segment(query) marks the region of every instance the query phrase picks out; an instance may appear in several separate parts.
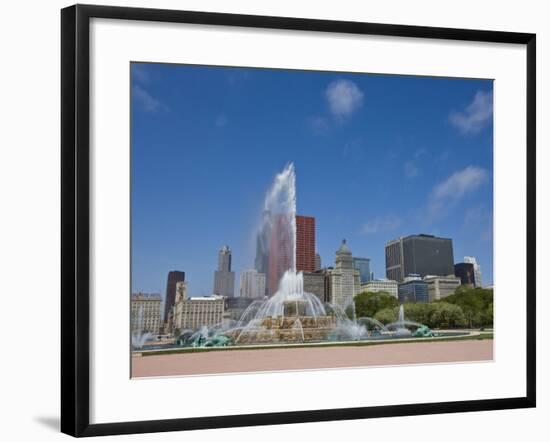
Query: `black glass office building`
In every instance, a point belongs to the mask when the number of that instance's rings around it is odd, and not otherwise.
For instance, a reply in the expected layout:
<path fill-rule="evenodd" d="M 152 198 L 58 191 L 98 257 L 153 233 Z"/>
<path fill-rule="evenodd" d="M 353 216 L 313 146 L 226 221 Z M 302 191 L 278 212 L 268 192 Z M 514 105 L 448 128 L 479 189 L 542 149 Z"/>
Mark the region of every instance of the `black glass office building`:
<path fill-rule="evenodd" d="M 433 235 L 419 234 L 421 235 L 413 235 L 390 241 L 386 244 L 385 252 L 386 256 L 386 278 L 402 282 L 408 274 L 417 274 L 423 277 L 427 275 L 432 275 L 443 276 L 454 275 L 454 263 L 452 239 L 437 237 Z"/>

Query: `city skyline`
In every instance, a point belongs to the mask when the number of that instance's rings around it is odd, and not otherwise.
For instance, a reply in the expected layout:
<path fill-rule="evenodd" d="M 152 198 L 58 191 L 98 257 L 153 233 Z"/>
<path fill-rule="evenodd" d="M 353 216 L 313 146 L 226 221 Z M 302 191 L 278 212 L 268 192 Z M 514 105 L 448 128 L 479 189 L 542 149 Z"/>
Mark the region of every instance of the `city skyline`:
<path fill-rule="evenodd" d="M 439 276 L 457 276 L 462 280 L 462 284 L 470 284 L 479 288 L 484 287 L 480 284 L 482 271 L 475 258 L 476 257 L 464 256 L 462 260 L 453 259 L 452 265 L 453 269 L 449 268 L 449 271 L 439 271 L 435 270 L 422 273 L 417 273 L 416 269 L 410 269 L 410 272 L 405 271 L 406 275 L 401 279 L 398 278 L 392 279 L 387 274 L 380 277 L 373 277 L 372 273 L 367 271 L 367 279 L 359 281 L 362 285 L 370 281 L 377 282 L 389 281 L 394 282 L 400 285 L 412 279 L 422 279 L 422 277 Z M 263 278 L 265 283 L 266 274 L 260 272 L 256 269 L 243 269 L 238 272 L 231 272 L 231 251 L 228 245 L 224 245 L 218 252 L 218 270 L 214 272 L 214 287 L 217 283 L 217 276 L 219 269 L 224 268 L 232 275 L 231 288 L 235 293 L 233 295 L 220 293 L 215 287 L 212 292 L 201 296 L 221 295 L 227 297 L 261 297 L 264 290 L 259 290 L 256 296 L 242 295 L 243 283 L 246 287 L 246 291 L 250 290 L 250 281 L 243 282 L 243 278 L 249 279 L 252 273 Z M 370 258 L 357 257 L 352 255 L 353 268 L 361 272 L 365 269 L 357 263 L 366 261 L 369 270 Z M 408 239 L 412 237 L 421 237 L 433 238 L 434 235 L 422 234 L 401 237 L 396 240 L 390 240 L 386 245 L 386 249 L 396 242 Z M 176 274 L 185 274 L 184 271 L 168 271 L 168 287 L 166 291 L 167 296 L 173 291 L 170 288 L 172 277 Z M 325 270 L 334 269 L 338 263 L 338 255 L 341 249 L 341 247 L 335 253 L 334 263 L 315 270 Z M 463 279 L 466 277 L 462 274 L 464 266 L 471 266 L 471 275 L 468 275 L 469 280 Z M 297 272 L 303 272 L 310 275 L 315 272 L 311 270 L 300 269 L 297 263 Z M 235 281 L 233 279 L 237 273 L 240 276 L 239 287 L 234 286 Z M 434 238 L 436 240 L 450 241 L 450 248 L 452 252 L 452 238 Z M 229 254 L 229 259 L 222 257 L 227 253 Z M 297 231 L 297 241 L 299 241 L 299 231 Z M 476 268 L 476 275 L 474 281 L 474 268 Z M 342 239 L 343 244 L 346 244 L 346 240 Z M 363 278 L 363 272 L 359 274 Z M 386 274 L 388 271 L 388 267 L 386 267 Z M 434 262 L 428 265 L 433 266 Z M 297 219 L 301 216 L 297 214 Z M 386 266 L 388 262 L 386 256 Z M 152 294 L 161 294 L 157 292 Z"/>
<path fill-rule="evenodd" d="M 216 267 L 216 250 L 228 243 L 233 251 L 233 267 L 236 273 L 254 267 L 255 229 L 261 215 L 261 202 L 274 173 L 290 160 L 296 163 L 298 213 L 306 213 L 316 219 L 317 250 L 325 267 L 334 264 L 334 254 L 342 238 L 347 238 L 356 256 L 370 258 L 371 269 L 377 278 L 385 276 L 384 249 L 387 240 L 423 232 L 454 238 L 454 263 L 462 262 L 462 256 L 475 256 L 482 268 L 485 286 L 492 283 L 492 118 L 480 123 L 478 113 L 488 113 L 487 95 L 492 93 L 492 81 L 307 72 L 150 65 L 132 65 L 133 110 L 132 185 L 132 291 L 165 293 L 162 289 L 168 270 L 184 270 L 193 296 L 212 293 L 212 273 Z M 295 110 L 291 103 L 305 104 Z M 191 113 L 190 103 L 199 103 Z M 202 91 L 202 100 L 196 97 Z"/>

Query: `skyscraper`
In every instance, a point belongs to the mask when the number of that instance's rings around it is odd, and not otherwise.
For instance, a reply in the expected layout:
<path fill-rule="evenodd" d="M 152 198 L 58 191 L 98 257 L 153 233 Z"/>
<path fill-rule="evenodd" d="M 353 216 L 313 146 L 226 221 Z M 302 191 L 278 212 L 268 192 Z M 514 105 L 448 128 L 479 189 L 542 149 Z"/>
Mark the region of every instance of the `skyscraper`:
<path fill-rule="evenodd" d="M 353 297 L 360 291 L 360 278 L 359 271 L 353 267 L 353 261 L 352 254 L 344 239 L 336 254 L 335 268 L 331 272 L 331 289 L 332 303 L 344 308 L 351 304 Z"/>
<path fill-rule="evenodd" d="M 466 263 L 470 263 L 473 265 L 474 271 L 474 285 L 477 289 L 482 287 L 482 276 L 481 267 L 477 262 L 475 257 L 465 256 L 464 258 L 464 262 Z"/>
<path fill-rule="evenodd" d="M 272 217 L 271 237 L 269 243 L 269 256 L 268 279 L 268 295 L 272 295 L 277 292 L 280 281 L 285 272 L 293 267 L 294 256 L 293 255 L 294 251 L 292 246 L 293 240 L 291 237 L 291 231 L 288 217 L 283 214 L 277 214 Z"/>
<path fill-rule="evenodd" d="M 368 258 L 353 257 L 353 267 L 359 271 L 361 284 L 367 283 L 371 280 L 370 259 Z"/>
<path fill-rule="evenodd" d="M 176 270 L 168 272 L 167 283 L 164 310 L 164 320 L 166 321 L 168 318 L 168 313 L 175 303 L 176 289 L 177 283 L 185 281 L 185 273 L 182 271 L 177 271 Z"/>
<path fill-rule="evenodd" d="M 240 277 L 240 296 L 246 298 L 256 298 L 265 296 L 265 291 L 266 279 L 264 274 L 260 273 L 255 269 L 249 269 L 241 272 Z"/>
<path fill-rule="evenodd" d="M 235 273 L 231 271 L 231 251 L 228 245 L 224 245 L 220 250 L 218 254 L 218 270 L 215 271 L 214 278 L 214 286 L 213 293 L 218 295 L 230 297 L 234 296 Z"/>
<path fill-rule="evenodd" d="M 315 261 L 315 217 L 296 215 L 296 271 L 313 272 L 316 270 Z"/>
<path fill-rule="evenodd" d="M 412 235 L 387 242 L 385 247 L 386 263 L 386 275 L 388 279 L 395 280 L 401 283 L 408 274 L 418 274 L 422 277 L 429 275 L 436 275 L 441 276 L 454 275 L 454 261 L 452 240 L 448 238 L 442 238 L 431 235 L 422 234 L 418 235 Z"/>

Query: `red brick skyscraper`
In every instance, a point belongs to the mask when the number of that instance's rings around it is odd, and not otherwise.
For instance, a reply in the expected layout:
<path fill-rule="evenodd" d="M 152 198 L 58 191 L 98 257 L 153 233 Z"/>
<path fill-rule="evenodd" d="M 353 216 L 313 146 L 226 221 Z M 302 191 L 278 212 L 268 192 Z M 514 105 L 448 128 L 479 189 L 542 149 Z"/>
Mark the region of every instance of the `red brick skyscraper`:
<path fill-rule="evenodd" d="M 273 217 L 273 223 L 271 233 L 271 238 L 269 244 L 269 256 L 268 295 L 270 296 L 276 293 L 278 289 L 280 280 L 286 271 L 292 268 L 292 256 L 293 252 L 290 225 L 289 221 L 285 215 L 278 214 Z"/>
<path fill-rule="evenodd" d="M 296 215 L 296 271 L 313 272 L 316 270 L 315 265 L 315 255 L 316 251 L 315 234 L 315 217 Z"/>

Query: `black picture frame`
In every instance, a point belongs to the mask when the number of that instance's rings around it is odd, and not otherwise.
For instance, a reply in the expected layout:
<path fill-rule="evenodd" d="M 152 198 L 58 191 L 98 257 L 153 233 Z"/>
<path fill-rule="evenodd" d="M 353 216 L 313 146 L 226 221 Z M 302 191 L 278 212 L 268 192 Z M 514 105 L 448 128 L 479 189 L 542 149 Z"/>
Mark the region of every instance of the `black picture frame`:
<path fill-rule="evenodd" d="M 279 424 L 477 411 L 534 407 L 536 403 L 536 143 L 536 34 L 523 33 L 353 22 L 265 16 L 88 5 L 75 5 L 61 10 L 61 297 L 61 431 L 76 437 Z M 90 306 L 90 257 L 90 197 L 89 106 L 90 18 L 101 18 L 228 26 L 352 34 L 439 39 L 517 44 L 526 46 L 527 110 L 526 144 L 527 148 L 527 270 L 526 291 L 527 295 L 526 396 L 495 399 L 305 411 L 199 417 L 161 420 L 90 424 L 89 414 Z"/>

